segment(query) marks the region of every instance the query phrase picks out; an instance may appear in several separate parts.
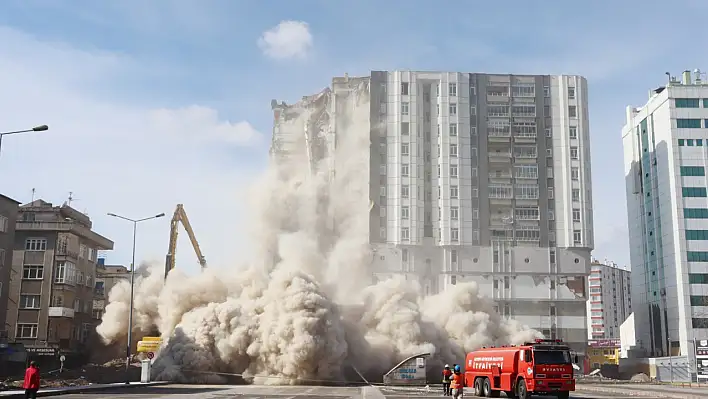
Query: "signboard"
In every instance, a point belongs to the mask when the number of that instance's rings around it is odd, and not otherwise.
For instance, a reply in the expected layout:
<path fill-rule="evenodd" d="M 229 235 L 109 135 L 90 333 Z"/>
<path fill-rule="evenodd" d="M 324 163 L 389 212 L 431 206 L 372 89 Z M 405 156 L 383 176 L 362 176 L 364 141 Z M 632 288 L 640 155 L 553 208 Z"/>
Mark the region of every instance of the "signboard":
<path fill-rule="evenodd" d="M 160 337 L 143 337 L 143 340 L 137 342 L 137 352 L 142 353 L 157 352 L 161 346 L 162 342 Z"/>
<path fill-rule="evenodd" d="M 57 350 L 56 348 L 46 347 L 26 347 L 26 352 L 33 355 L 40 356 L 56 356 L 57 354 Z"/>
<path fill-rule="evenodd" d="M 426 363 L 425 354 L 408 358 L 395 367 L 384 376 L 384 381 L 386 384 L 397 385 L 426 385 Z"/>
<path fill-rule="evenodd" d="M 698 379 L 708 380 L 708 340 L 695 340 L 696 356 L 696 363 L 697 371 L 696 369 Z"/>
<path fill-rule="evenodd" d="M 588 346 L 592 348 L 618 348 L 622 345 L 620 339 L 602 339 L 600 340 L 589 340 L 588 342 Z"/>

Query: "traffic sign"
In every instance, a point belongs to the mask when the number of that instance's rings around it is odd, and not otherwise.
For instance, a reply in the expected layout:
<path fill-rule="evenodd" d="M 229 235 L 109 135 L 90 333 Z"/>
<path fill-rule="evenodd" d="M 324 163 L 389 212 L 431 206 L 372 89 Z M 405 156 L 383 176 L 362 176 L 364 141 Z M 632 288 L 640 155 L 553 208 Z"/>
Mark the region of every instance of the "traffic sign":
<path fill-rule="evenodd" d="M 147 355 L 148 359 L 153 359 L 155 355 L 154 356 L 154 352 L 148 352 Z"/>

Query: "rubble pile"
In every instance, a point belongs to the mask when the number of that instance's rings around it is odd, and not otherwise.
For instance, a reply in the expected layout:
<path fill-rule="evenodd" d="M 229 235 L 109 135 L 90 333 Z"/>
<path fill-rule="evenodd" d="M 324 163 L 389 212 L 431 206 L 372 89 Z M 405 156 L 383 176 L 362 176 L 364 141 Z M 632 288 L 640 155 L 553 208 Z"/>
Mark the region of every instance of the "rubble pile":
<path fill-rule="evenodd" d="M 77 369 L 51 370 L 42 370 L 40 367 L 41 386 L 49 388 L 57 387 L 80 386 L 94 384 L 105 384 L 125 381 L 126 376 L 125 371 L 125 359 L 116 359 L 103 364 L 88 364 Z M 7 389 L 14 389 L 21 388 L 23 384 L 23 376 L 13 376 L 3 382 Z M 135 381 L 140 379 L 140 369 L 138 364 L 131 364 L 129 371 L 131 380 Z"/>

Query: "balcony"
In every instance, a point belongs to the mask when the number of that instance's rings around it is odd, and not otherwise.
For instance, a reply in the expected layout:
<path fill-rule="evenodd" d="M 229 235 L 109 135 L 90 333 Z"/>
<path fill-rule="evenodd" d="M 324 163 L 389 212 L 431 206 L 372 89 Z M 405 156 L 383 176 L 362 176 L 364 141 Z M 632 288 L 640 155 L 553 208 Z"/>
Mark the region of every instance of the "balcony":
<path fill-rule="evenodd" d="M 16 224 L 16 231 L 60 231 L 71 232 L 94 242 L 101 248 L 98 249 L 112 250 L 114 245 L 112 241 L 94 232 L 90 229 L 80 224 L 69 221 L 63 222 L 36 222 L 18 221 Z"/>
<path fill-rule="evenodd" d="M 488 186 L 489 192 L 489 199 L 513 199 L 513 185 L 497 184 L 491 184 Z"/>
<path fill-rule="evenodd" d="M 74 318 L 75 313 L 74 309 L 70 308 L 60 307 L 49 307 L 48 310 L 48 316 L 51 317 L 59 317 Z"/>

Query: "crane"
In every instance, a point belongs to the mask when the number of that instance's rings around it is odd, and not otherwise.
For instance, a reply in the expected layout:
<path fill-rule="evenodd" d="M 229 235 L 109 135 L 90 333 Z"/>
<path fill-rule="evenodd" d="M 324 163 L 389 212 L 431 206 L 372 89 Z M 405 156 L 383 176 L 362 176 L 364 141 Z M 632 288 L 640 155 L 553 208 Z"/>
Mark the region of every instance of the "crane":
<path fill-rule="evenodd" d="M 166 256 L 165 274 L 165 278 L 167 278 L 167 274 L 175 267 L 175 256 L 177 244 L 178 232 L 178 225 L 181 223 L 187 233 L 198 259 L 200 265 L 202 269 L 206 268 L 206 260 L 202 253 L 186 213 L 182 204 L 177 204 L 177 206 L 171 221 L 170 232 L 170 236 L 168 252 Z"/>

